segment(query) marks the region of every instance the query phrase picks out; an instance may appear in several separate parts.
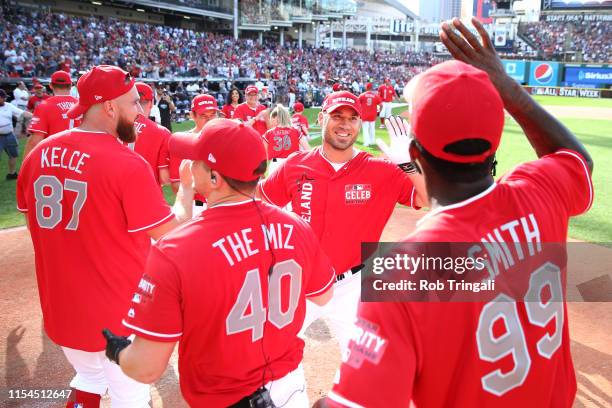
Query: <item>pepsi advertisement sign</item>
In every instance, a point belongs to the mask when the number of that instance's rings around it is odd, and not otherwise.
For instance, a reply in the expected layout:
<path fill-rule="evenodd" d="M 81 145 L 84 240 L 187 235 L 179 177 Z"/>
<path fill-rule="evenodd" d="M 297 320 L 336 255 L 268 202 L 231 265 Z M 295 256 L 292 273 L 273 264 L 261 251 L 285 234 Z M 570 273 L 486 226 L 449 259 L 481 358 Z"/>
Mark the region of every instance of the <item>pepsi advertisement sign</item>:
<path fill-rule="evenodd" d="M 612 84 L 612 68 L 607 68 L 571 67 L 567 66 L 565 70 L 565 82 L 575 84 L 586 84 L 605 85 Z"/>
<path fill-rule="evenodd" d="M 536 61 L 532 61 L 530 65 L 529 84 L 531 86 L 559 86 L 559 79 L 560 64 L 556 62 Z"/>
<path fill-rule="evenodd" d="M 527 79 L 527 64 L 525 61 L 513 60 L 502 60 L 506 73 L 516 81 L 522 84 L 526 83 Z"/>

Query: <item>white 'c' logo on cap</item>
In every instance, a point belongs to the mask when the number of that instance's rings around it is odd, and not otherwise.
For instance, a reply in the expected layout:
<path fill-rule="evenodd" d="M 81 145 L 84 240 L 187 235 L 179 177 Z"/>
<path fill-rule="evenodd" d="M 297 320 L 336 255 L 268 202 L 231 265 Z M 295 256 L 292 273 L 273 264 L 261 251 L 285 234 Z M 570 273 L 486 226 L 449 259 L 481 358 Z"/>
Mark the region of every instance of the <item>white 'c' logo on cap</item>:
<path fill-rule="evenodd" d="M 93 97 L 97 100 L 103 99 L 102 98 L 102 97 L 98 95 L 96 95 Z"/>
<path fill-rule="evenodd" d="M 208 157 L 208 161 L 213 162 L 211 163 L 216 163 L 216 160 L 212 153 L 209 153 Z"/>

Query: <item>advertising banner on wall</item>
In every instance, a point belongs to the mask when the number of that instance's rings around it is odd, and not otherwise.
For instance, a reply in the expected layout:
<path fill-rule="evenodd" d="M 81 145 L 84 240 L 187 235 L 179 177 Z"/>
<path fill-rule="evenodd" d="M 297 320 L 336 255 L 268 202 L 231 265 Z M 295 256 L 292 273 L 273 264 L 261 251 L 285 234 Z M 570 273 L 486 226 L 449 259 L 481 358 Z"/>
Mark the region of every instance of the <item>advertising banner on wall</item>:
<path fill-rule="evenodd" d="M 556 62 L 540 61 L 533 61 L 530 63 L 529 74 L 529 79 L 528 84 L 531 86 L 558 86 L 560 81 L 560 64 Z"/>
<path fill-rule="evenodd" d="M 603 87 L 612 84 L 612 68 L 608 67 L 568 66 L 565 66 L 565 70 L 564 81 L 569 84 L 584 85 L 595 85 L 592 87 Z"/>
<path fill-rule="evenodd" d="M 519 83 L 523 84 L 527 82 L 527 62 L 518 60 L 502 60 L 506 73 Z"/>

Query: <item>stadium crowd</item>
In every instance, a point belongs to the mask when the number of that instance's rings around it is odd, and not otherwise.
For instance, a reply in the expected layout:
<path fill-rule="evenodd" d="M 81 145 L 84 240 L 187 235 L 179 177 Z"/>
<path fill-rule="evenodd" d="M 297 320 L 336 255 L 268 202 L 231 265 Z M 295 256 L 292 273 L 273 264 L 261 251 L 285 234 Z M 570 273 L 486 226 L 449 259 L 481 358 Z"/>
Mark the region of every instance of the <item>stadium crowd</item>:
<path fill-rule="evenodd" d="M 612 25 L 608 22 L 592 22 L 588 21 L 565 23 L 540 21 L 522 24 L 519 31 L 541 50 L 543 58 L 562 59 L 568 53 L 577 53 L 581 54 L 580 60 L 586 62 L 597 62 L 604 63 L 612 61 Z"/>
<path fill-rule="evenodd" d="M 338 79 L 362 84 L 370 80 L 380 80 L 387 76 L 403 84 L 417 73 L 440 60 L 426 53 L 399 53 L 379 51 L 372 54 L 360 50 L 299 49 L 294 42 L 282 47 L 278 43 L 266 42 L 261 45 L 252 39 L 235 40 L 229 36 L 170 27 L 131 23 L 109 18 L 68 16 L 63 14 L 51 14 L 11 8 L 3 14 L 0 45 L 3 49 L 0 76 L 27 77 L 46 77 L 59 68 L 75 74 L 97 64 L 109 64 L 121 66 L 136 77 L 155 79 L 174 77 L 243 78 L 286 81 L 289 86 L 304 82 L 307 86 L 321 88 L 331 81 Z"/>

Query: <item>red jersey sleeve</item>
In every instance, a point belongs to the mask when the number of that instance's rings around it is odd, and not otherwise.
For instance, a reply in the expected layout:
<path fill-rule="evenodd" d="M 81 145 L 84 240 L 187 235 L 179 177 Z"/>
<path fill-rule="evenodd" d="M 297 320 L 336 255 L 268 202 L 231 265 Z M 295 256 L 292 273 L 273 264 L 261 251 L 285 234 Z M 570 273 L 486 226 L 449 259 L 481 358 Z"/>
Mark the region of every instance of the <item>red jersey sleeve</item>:
<path fill-rule="evenodd" d="M 418 366 L 416 333 L 413 322 L 404 304 L 400 302 L 390 302 L 386 303 L 360 303 L 353 336 L 349 344 L 349 353 L 344 357 L 332 390 L 328 395 L 328 404 L 332 407 L 409 407 L 415 378 Z"/>
<path fill-rule="evenodd" d="M 415 209 L 419 209 L 421 207 L 416 206 L 415 202 L 416 196 L 416 190 L 409 176 L 396 165 L 389 162 L 385 162 L 388 164 L 390 173 L 388 177 L 392 186 L 398 194 L 397 202 L 404 205 L 409 206 Z"/>
<path fill-rule="evenodd" d="M 169 167 L 170 156 L 169 153 L 168 144 L 170 136 L 170 132 L 164 131 L 160 129 L 160 137 L 162 141 L 158 156 L 157 165 L 158 163 L 158 168 L 164 168 Z"/>
<path fill-rule="evenodd" d="M 23 213 L 28 212 L 28 207 L 26 199 L 26 189 L 28 185 L 32 184 L 28 178 L 29 171 L 28 170 L 29 156 L 25 158 L 22 164 L 21 169 L 18 176 L 16 187 L 16 206 L 19 211 Z"/>
<path fill-rule="evenodd" d="M 156 244 L 151 250 L 145 267 L 145 271 L 134 294 L 127 317 L 123 321 L 123 325 L 134 331 L 138 336 L 155 341 L 177 341 L 181 338 L 183 327 L 181 305 L 180 276 L 174 264 L 166 258 Z"/>
<path fill-rule="evenodd" d="M 520 165 L 501 179 L 499 183 L 530 183 L 539 191 L 546 192 L 552 200 L 566 210 L 567 215 L 574 216 L 586 212 L 592 205 L 594 194 L 592 179 L 585 160 L 580 154 L 572 150 L 562 149 L 553 154 L 547 155 L 537 160 Z"/>
<path fill-rule="evenodd" d="M 310 226 L 305 223 L 304 224 L 307 236 L 307 241 L 312 249 L 309 257 L 311 262 L 311 269 L 308 281 L 305 290 L 305 296 L 308 297 L 318 296 L 328 291 L 332 286 L 335 281 L 336 274 L 327 256 L 321 248 L 318 240 Z"/>
<path fill-rule="evenodd" d="M 287 186 L 285 178 L 285 169 L 287 160 L 257 186 L 263 198 L 271 204 L 282 207 L 289 203 L 291 198 Z"/>
<path fill-rule="evenodd" d="M 138 160 L 134 160 L 133 171 L 124 178 L 124 182 L 122 186 L 122 205 L 127 220 L 128 232 L 132 232 L 145 231 L 158 226 L 171 219 L 173 214 L 165 200 L 160 189 L 155 180 L 152 170 L 146 161 L 138 156 Z"/>
<path fill-rule="evenodd" d="M 33 115 L 28 131 L 34 133 L 41 133 L 45 135 L 45 137 L 49 135 L 49 124 L 45 108 L 47 104 L 41 103 L 34 109 Z"/>
<path fill-rule="evenodd" d="M 182 159 L 169 155 L 168 164 L 169 162 L 169 173 L 170 181 L 173 182 L 179 182 L 180 180 L 180 165 L 182 161 Z"/>

